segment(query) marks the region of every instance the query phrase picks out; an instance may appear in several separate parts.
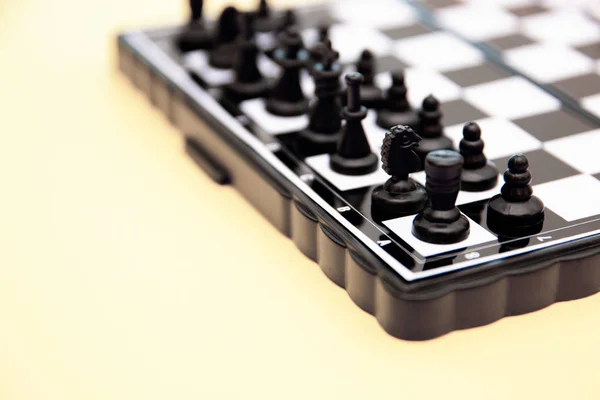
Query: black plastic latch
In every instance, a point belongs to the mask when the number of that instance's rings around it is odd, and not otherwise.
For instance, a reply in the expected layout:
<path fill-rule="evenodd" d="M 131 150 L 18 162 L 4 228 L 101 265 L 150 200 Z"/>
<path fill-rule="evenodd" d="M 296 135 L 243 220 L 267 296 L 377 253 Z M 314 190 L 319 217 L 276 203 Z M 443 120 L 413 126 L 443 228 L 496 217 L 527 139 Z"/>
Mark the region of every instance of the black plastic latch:
<path fill-rule="evenodd" d="M 218 184 L 223 185 L 231 183 L 231 177 L 227 169 L 213 158 L 198 141 L 186 135 L 185 142 L 185 151 L 210 178 Z"/>

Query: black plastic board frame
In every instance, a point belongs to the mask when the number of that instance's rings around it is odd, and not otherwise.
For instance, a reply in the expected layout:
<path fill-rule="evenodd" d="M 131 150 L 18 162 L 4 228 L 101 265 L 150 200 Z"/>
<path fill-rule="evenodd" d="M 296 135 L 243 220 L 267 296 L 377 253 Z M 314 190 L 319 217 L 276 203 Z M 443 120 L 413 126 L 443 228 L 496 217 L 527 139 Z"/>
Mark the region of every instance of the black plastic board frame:
<path fill-rule="evenodd" d="M 229 182 L 281 232 L 292 239 L 301 252 L 318 263 L 325 275 L 348 292 L 351 299 L 362 309 L 374 315 L 381 326 L 391 335 L 408 340 L 423 340 L 435 338 L 451 331 L 485 325 L 505 317 L 535 311 L 557 302 L 588 296 L 600 290 L 600 256 L 596 238 L 578 241 L 577 247 L 568 243 L 506 259 L 498 260 L 482 268 L 460 270 L 430 279 L 407 282 L 377 257 L 327 210 L 320 206 L 287 177 L 268 163 L 232 131 L 244 128 L 181 69 L 155 46 L 143 31 L 118 36 L 119 68 L 176 127 L 184 133 L 187 152 L 215 177 L 222 177 L 221 183 Z M 501 262 L 504 268 L 492 268 Z"/>

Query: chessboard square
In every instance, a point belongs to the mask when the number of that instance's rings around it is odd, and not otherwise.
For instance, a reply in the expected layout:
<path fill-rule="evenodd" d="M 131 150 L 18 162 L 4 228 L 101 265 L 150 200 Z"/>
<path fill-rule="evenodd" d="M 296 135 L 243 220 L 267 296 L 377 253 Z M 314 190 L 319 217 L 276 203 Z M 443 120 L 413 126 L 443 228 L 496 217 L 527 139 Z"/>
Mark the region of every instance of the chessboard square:
<path fill-rule="evenodd" d="M 384 136 L 388 129 L 385 129 L 376 124 L 376 120 L 377 114 L 375 110 L 369 110 L 366 118 L 362 121 L 362 125 L 368 140 L 370 146 L 373 152 L 379 155 L 382 145 Z"/>
<path fill-rule="evenodd" d="M 540 5 L 536 4 L 531 4 L 533 5 L 528 5 L 517 7 L 510 8 L 508 11 L 514 15 L 520 17 L 524 17 L 542 13 L 549 11 L 549 9 Z"/>
<path fill-rule="evenodd" d="M 393 40 L 397 40 L 410 37 L 431 33 L 432 31 L 431 29 L 421 24 L 415 24 L 413 25 L 405 26 L 383 29 L 380 31 Z"/>
<path fill-rule="evenodd" d="M 600 147 L 600 129 L 596 129 L 591 131 L 565 137 L 551 141 L 545 143 L 545 150 L 583 173 L 595 174 L 600 172 L 600 159 L 598 155 L 598 150 Z"/>
<path fill-rule="evenodd" d="M 540 198 L 546 207 L 569 222 L 584 218 L 595 216 L 600 214 L 600 207 L 598 201 L 600 197 L 600 181 L 590 175 L 582 174 L 533 186 L 533 193 Z"/>
<path fill-rule="evenodd" d="M 262 99 L 254 99 L 242 102 L 240 105 L 241 110 L 255 125 L 266 133 L 271 135 L 275 135 L 300 131 L 308 126 L 308 115 L 303 115 L 290 117 L 286 117 L 274 115 L 268 112 L 266 108 L 265 100 L 261 98 Z"/>
<path fill-rule="evenodd" d="M 553 83 L 553 85 L 571 97 L 577 99 L 581 99 L 585 97 L 600 93 L 600 76 L 595 73 L 589 73 L 566 79 Z"/>
<path fill-rule="evenodd" d="M 427 6 L 431 8 L 437 9 L 441 9 L 447 7 L 456 5 L 462 3 L 462 0 L 423 0 L 423 3 Z"/>
<path fill-rule="evenodd" d="M 297 13 L 297 25 L 301 28 L 312 28 L 322 26 L 330 26 L 340 22 L 339 20 L 328 11 L 324 11 L 323 6 L 318 6 L 312 9 L 304 8 L 299 8 Z"/>
<path fill-rule="evenodd" d="M 576 10 L 570 10 L 563 9 L 526 17 L 521 20 L 522 30 L 525 35 L 542 42 L 575 46 L 587 44 L 597 41 L 600 36 L 600 27 L 599 25 Z"/>
<path fill-rule="evenodd" d="M 306 158 L 305 162 L 322 177 L 331 184 L 341 191 L 347 191 L 360 188 L 383 184 L 389 177 L 381 167 L 369 174 L 353 176 L 341 174 L 332 170 L 329 165 L 330 155 L 328 154 L 321 154 Z"/>
<path fill-rule="evenodd" d="M 209 65 L 208 54 L 204 51 L 199 50 L 186 53 L 183 60 L 183 65 L 187 70 L 196 75 L 208 85 L 212 87 L 221 86 L 233 82 L 235 78 L 234 71 L 230 69 L 221 69 L 215 68 Z"/>
<path fill-rule="evenodd" d="M 518 32 L 518 18 L 498 7 L 487 4 L 473 4 L 460 5 L 445 8 L 436 13 L 437 19 L 442 26 L 472 41 L 484 41 Z"/>
<path fill-rule="evenodd" d="M 600 42 L 596 41 L 596 42 L 586 45 L 577 47 L 576 50 L 595 60 L 600 60 Z"/>
<path fill-rule="evenodd" d="M 540 141 L 512 122 L 502 118 L 487 118 L 474 121 L 481 127 L 481 137 L 484 143 L 484 153 L 488 159 L 496 159 L 518 153 L 525 153 L 539 149 L 543 146 Z M 457 149 L 463 137 L 463 124 L 456 125 L 447 127 L 445 131 L 447 136 L 452 139 Z M 506 167 L 502 164 L 501 169 Z"/>
<path fill-rule="evenodd" d="M 498 50 L 503 51 L 510 49 L 535 43 L 533 40 L 519 33 L 500 37 L 487 41 L 486 44 Z"/>
<path fill-rule="evenodd" d="M 279 76 L 282 72 L 282 68 L 269 57 L 264 54 L 260 54 L 257 59 L 257 65 L 262 74 L 266 77 L 271 78 L 275 78 Z"/>
<path fill-rule="evenodd" d="M 444 75 L 462 87 L 467 87 L 509 77 L 510 74 L 487 62 L 480 65 L 463 69 L 455 70 L 446 72 Z"/>
<path fill-rule="evenodd" d="M 518 76 L 498 80 L 464 89 L 464 93 L 465 99 L 491 116 L 503 117 L 510 119 L 514 119 L 533 115 L 558 109 L 561 103 L 557 99 L 523 78 Z"/>
<path fill-rule="evenodd" d="M 412 226 L 415 215 L 388 220 L 383 222 L 392 232 L 398 236 L 417 252 L 424 257 L 429 257 L 474 246 L 498 240 L 495 236 L 484 228 L 469 218 L 465 216 L 469 221 L 470 227 L 469 237 L 461 242 L 450 244 L 435 244 L 422 241 L 416 238 L 412 233 Z"/>
<path fill-rule="evenodd" d="M 556 139 L 588 131 L 596 128 L 592 123 L 568 110 L 562 108 L 559 110 L 515 120 L 512 122 L 519 126 L 542 142 L 547 142 Z"/>
<path fill-rule="evenodd" d="M 341 21 L 362 26 L 367 26 L 379 28 L 405 26 L 413 24 L 417 21 L 417 17 L 415 9 L 409 5 L 400 1 L 390 0 L 366 1 L 368 0 L 343 1 L 339 0 L 330 4 L 330 12 L 333 17 Z"/>
<path fill-rule="evenodd" d="M 411 66 L 427 68 L 439 71 L 445 71 L 468 67 L 480 64 L 484 61 L 483 55 L 479 50 L 463 41 L 448 33 L 444 32 L 435 32 L 428 34 L 396 41 L 394 48 L 394 52 L 397 57 Z"/>
<path fill-rule="evenodd" d="M 441 102 L 446 102 L 461 98 L 461 88 L 449 79 L 436 71 L 424 68 L 411 68 L 404 69 L 406 87 L 408 88 L 407 96 L 411 105 L 416 108 L 420 108 L 425 97 L 432 94 Z M 376 76 L 376 83 L 379 87 L 387 89 L 392 85 L 391 74 L 387 73 L 381 73 Z"/>
<path fill-rule="evenodd" d="M 393 41 L 379 31 L 364 25 L 337 24 L 330 27 L 329 33 L 329 37 L 335 50 L 339 52 L 339 62 L 343 64 L 354 63 L 358 60 L 363 50 L 369 50 L 376 56 L 383 56 L 391 53 Z"/>
<path fill-rule="evenodd" d="M 463 124 L 467 122 L 482 119 L 488 117 L 488 115 L 461 99 L 442 103 L 440 106 L 443 116 L 442 121 L 445 126 L 449 126 L 459 124 Z"/>
<path fill-rule="evenodd" d="M 405 70 L 407 67 L 405 63 L 404 63 L 396 57 L 392 55 L 384 55 L 376 59 L 376 72 L 390 72 L 400 70 Z"/>
<path fill-rule="evenodd" d="M 564 178 L 571 176 L 578 175 L 580 172 L 566 163 L 544 150 L 541 149 L 524 153 L 528 160 L 529 164 L 529 170 L 532 176 L 532 184 L 536 185 Z M 508 161 L 512 155 L 492 160 L 501 172 L 505 171 L 507 169 Z"/>
<path fill-rule="evenodd" d="M 584 109 L 585 109 L 591 113 L 598 117 L 600 117 L 600 94 L 596 94 L 596 95 L 589 96 L 582 99 L 581 100 L 580 102 Z"/>
<path fill-rule="evenodd" d="M 594 64 L 593 60 L 574 50 L 561 45 L 543 44 L 534 44 L 509 50 L 504 53 L 504 59 L 507 64 L 515 68 L 526 75 L 542 83 L 547 83 L 580 75 L 590 72 L 594 69 Z"/>
<path fill-rule="evenodd" d="M 474 203 L 483 200 L 488 199 L 499 193 L 501 188 L 504 183 L 501 175 L 502 171 L 499 170 L 499 178 L 494 188 L 485 191 L 477 192 L 472 192 L 460 191 L 457 197 L 456 204 L 458 206 L 466 204 Z M 409 175 L 413 180 L 419 183 L 424 186 L 426 185 L 426 176 L 424 171 L 420 171 Z M 490 161 L 491 164 L 495 164 L 493 163 Z"/>
<path fill-rule="evenodd" d="M 500 6 L 505 9 L 518 7 L 522 7 L 535 4 L 540 0 L 486 0 L 485 3 L 491 5 Z M 468 2 L 477 3 L 481 3 L 481 0 L 465 0 Z"/>

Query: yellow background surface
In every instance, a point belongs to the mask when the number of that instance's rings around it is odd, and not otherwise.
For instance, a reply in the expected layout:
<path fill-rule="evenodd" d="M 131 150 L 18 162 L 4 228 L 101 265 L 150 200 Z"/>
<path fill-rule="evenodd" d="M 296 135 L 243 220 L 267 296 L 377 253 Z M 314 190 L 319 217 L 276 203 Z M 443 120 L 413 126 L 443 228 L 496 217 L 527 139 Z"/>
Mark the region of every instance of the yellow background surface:
<path fill-rule="evenodd" d="M 415 399 L 600 398 L 600 296 L 552 306 L 544 310 L 425 342 L 405 342 L 389 336 L 326 277 L 231 188 L 217 186 L 185 156 L 176 130 L 115 70 L 115 34 L 124 29 L 182 22 L 187 14 L 184 0 L 108 0 L 97 2 L 70 0 L 1 0 L 0 7 L 0 227 L 0 399 L 284 399 Z M 214 13 L 224 3 L 214 1 L 208 11 Z"/>

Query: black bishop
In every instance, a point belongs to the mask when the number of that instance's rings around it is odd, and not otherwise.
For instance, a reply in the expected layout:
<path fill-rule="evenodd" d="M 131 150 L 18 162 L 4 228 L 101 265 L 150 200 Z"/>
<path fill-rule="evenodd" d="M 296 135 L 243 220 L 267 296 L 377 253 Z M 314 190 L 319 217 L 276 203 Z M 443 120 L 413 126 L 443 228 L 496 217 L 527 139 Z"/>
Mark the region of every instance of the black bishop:
<path fill-rule="evenodd" d="M 361 175 L 373 172 L 378 168 L 379 162 L 378 157 L 372 152 L 362 125 L 362 121 L 367 115 L 367 108 L 361 105 L 360 86 L 363 81 L 363 76 L 359 73 L 355 72 L 347 74 L 345 78 L 348 92 L 347 104 L 342 111 L 342 117 L 346 121 L 342 128 L 336 151 L 330 158 L 330 166 L 332 170 L 344 175 Z"/>

